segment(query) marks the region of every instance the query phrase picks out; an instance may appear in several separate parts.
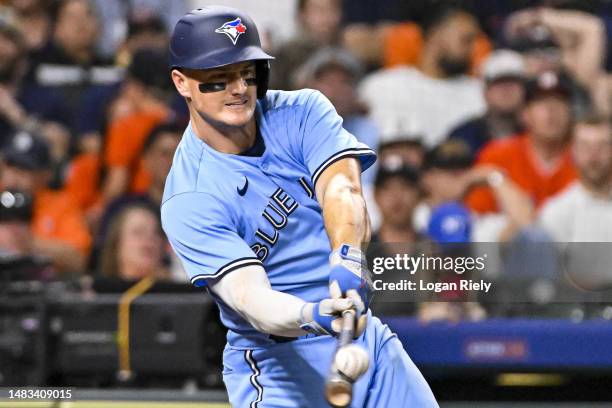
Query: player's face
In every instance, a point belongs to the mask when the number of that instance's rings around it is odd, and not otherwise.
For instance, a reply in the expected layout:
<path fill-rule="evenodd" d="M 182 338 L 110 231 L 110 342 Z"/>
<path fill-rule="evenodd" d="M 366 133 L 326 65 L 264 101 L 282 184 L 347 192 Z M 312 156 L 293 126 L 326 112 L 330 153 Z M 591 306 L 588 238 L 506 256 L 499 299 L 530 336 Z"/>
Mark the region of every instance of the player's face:
<path fill-rule="evenodd" d="M 254 62 L 244 62 L 215 69 L 194 71 L 187 71 L 187 81 L 191 102 L 193 107 L 203 119 L 209 122 L 214 122 L 231 127 L 242 127 L 249 123 L 254 114 L 257 96 L 256 81 L 256 68 Z"/>

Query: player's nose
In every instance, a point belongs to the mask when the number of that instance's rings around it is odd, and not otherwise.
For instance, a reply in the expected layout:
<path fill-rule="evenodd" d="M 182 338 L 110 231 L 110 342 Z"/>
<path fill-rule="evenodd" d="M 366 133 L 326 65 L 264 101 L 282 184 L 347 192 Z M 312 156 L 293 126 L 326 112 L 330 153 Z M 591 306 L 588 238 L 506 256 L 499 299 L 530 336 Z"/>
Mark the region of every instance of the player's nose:
<path fill-rule="evenodd" d="M 247 92 L 248 86 L 245 79 L 241 77 L 237 77 L 230 81 L 227 86 L 228 86 L 228 90 L 234 95 L 243 95 Z"/>

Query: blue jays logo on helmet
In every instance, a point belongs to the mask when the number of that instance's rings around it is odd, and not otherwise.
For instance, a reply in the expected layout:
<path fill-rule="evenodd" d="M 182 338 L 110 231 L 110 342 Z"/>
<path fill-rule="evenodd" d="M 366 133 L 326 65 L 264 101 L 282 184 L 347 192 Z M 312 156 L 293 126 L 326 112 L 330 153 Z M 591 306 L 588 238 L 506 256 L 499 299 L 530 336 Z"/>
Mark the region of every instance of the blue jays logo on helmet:
<path fill-rule="evenodd" d="M 234 45 L 236 45 L 237 40 L 240 35 L 246 32 L 247 27 L 244 25 L 238 16 L 236 19 L 226 22 L 220 27 L 215 30 L 216 33 L 225 34 L 230 38 Z"/>

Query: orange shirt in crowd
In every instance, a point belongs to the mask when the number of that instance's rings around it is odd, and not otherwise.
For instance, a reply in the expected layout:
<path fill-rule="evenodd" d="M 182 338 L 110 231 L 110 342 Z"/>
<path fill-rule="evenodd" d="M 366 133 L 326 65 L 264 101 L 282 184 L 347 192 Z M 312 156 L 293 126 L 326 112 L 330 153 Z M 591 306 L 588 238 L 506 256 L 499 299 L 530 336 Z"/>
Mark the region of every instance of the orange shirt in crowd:
<path fill-rule="evenodd" d="M 99 155 L 96 153 L 82 153 L 74 158 L 70 164 L 65 184 L 64 189 L 72 197 L 79 207 L 84 211 L 90 208 L 98 203 L 101 197 L 100 188 L 100 168 L 101 164 Z"/>
<path fill-rule="evenodd" d="M 104 159 L 105 165 L 110 168 L 115 167 L 127 168 L 131 170 L 132 178 L 130 189 L 131 192 L 143 192 L 148 189 L 150 181 L 150 177 L 143 165 L 140 156 L 143 146 L 148 136 L 152 130 L 166 119 L 168 115 L 168 111 L 164 109 L 133 113 L 119 119 L 110 125 L 106 139 L 106 147 Z"/>
<path fill-rule="evenodd" d="M 556 167 L 548 171 L 540 167 L 536 161 L 530 140 L 526 135 L 521 135 L 502 140 L 492 142 L 481 151 L 477 164 L 488 164 L 496 166 L 505 171 L 507 176 L 526 192 L 531 198 L 535 206 L 538 207 L 543 204 L 545 200 L 561 191 L 575 180 L 577 175 L 569 149 L 565 152 Z M 498 208 L 495 198 L 489 188 L 477 188 L 467 196 L 466 203 L 471 209 L 479 213 L 497 212 Z"/>
<path fill-rule="evenodd" d="M 32 224 L 32 232 L 36 238 L 60 241 L 70 245 L 80 251 L 83 255 L 87 255 L 91 245 L 91 237 L 82 213 L 70 195 L 62 191 L 57 191 L 47 189 L 39 191 L 35 194 Z"/>
<path fill-rule="evenodd" d="M 383 67 L 388 68 L 398 65 L 417 65 L 420 60 L 424 41 L 421 28 L 418 24 L 411 22 L 404 22 L 395 24 L 389 28 L 384 37 L 383 50 Z M 493 47 L 491 42 L 484 33 L 480 33 L 476 39 L 471 60 L 472 70 L 472 74 L 478 74 L 478 68 L 491 52 Z"/>

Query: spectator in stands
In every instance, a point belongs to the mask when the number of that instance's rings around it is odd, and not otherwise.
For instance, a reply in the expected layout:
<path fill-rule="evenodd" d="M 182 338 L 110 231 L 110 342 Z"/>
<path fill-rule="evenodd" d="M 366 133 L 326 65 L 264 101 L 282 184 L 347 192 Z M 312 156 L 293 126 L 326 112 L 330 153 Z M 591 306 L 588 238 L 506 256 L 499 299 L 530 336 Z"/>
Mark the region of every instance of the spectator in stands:
<path fill-rule="evenodd" d="M 98 35 L 98 22 L 95 11 L 89 0 L 58 0 L 55 12 L 55 24 L 51 40 L 44 48 L 32 56 L 32 66 L 30 74 L 31 79 L 38 85 L 59 90 L 72 115 L 70 119 L 70 127 L 72 131 L 76 129 L 78 115 L 82 106 L 82 98 L 85 91 L 95 86 L 111 86 L 119 82 L 122 78 L 122 70 L 114 66 L 112 61 L 102 58 L 96 51 L 96 42 Z"/>
<path fill-rule="evenodd" d="M 374 194 L 376 202 L 381 214 L 381 223 L 377 231 L 372 234 L 371 242 L 408 243 L 413 243 L 417 241 L 418 235 L 414 229 L 412 222 L 414 211 L 421 198 L 421 191 L 419 185 L 419 177 L 418 170 L 405 163 L 400 156 L 389 156 L 380 164 L 376 177 Z"/>
<path fill-rule="evenodd" d="M 116 58 L 118 63 L 123 66 L 129 65 L 130 60 L 136 51 L 142 49 L 158 49 L 163 51 L 167 50 L 169 41 L 168 31 L 164 22 L 161 16 L 154 14 L 149 14 L 139 15 L 137 14 L 130 17 L 127 22 L 128 29 L 126 38 L 117 51 Z"/>
<path fill-rule="evenodd" d="M 276 58 L 272 65 L 271 88 L 288 90 L 293 89 L 294 80 L 293 75 L 306 60 L 321 47 L 332 46 L 338 43 L 341 16 L 341 0 L 299 0 L 297 4 L 297 15 L 299 30 L 293 38 L 280 47 L 274 54 Z"/>
<path fill-rule="evenodd" d="M 35 253 L 49 257 L 60 272 L 81 272 L 91 244 L 91 237 L 80 211 L 70 196 L 65 193 L 48 189 L 47 184 L 51 176 L 50 166 L 51 162 L 50 154 L 48 145 L 39 137 L 22 131 L 13 137 L 11 145 L 3 151 L 0 175 L 0 189 L 16 189 L 34 195 L 34 213 L 31 227 L 34 237 L 32 244 Z"/>
<path fill-rule="evenodd" d="M 420 199 L 419 176 L 417 170 L 403 162 L 401 156 L 387 155 L 384 161 L 380 161 L 379 167 L 375 180 L 374 196 L 381 215 L 380 227 L 372 234 L 367 256 L 371 260 L 378 257 L 391 257 L 401 252 L 418 255 L 422 238 L 413 230 L 412 221 L 413 212 Z M 418 301 L 418 293 L 409 294 L 403 293 L 398 297 L 391 293 L 383 292 L 376 295 L 379 301 L 372 305 L 376 312 L 384 315 L 415 314 Z M 386 269 L 383 278 L 386 283 L 406 278 L 404 269 Z"/>
<path fill-rule="evenodd" d="M 50 10 L 51 0 L 12 0 L 11 5 L 15 14 L 16 20 L 15 24 L 19 26 L 24 35 L 25 47 L 28 53 L 32 53 L 38 51 L 47 44 L 48 38 L 52 30 L 52 22 Z"/>
<path fill-rule="evenodd" d="M 425 157 L 425 150 L 420 137 L 412 136 L 406 136 L 408 137 L 386 138 L 381 139 L 378 148 L 378 161 L 383 162 L 386 160 L 387 156 L 399 156 L 403 162 L 416 169 L 420 169 L 423 165 Z"/>
<path fill-rule="evenodd" d="M 588 13 L 572 10 L 559 10 L 543 7 L 545 8 L 530 8 L 519 11 L 510 16 L 506 24 L 506 38 L 512 47 L 523 53 L 526 63 L 527 74 L 531 77 L 552 70 L 565 79 L 572 91 L 572 104 L 578 117 L 591 110 L 593 105 L 599 111 L 610 113 L 609 92 L 599 83 L 604 79 L 605 37 L 605 29 L 601 19 Z"/>
<path fill-rule="evenodd" d="M 168 59 L 166 53 L 155 50 L 143 49 L 136 52 L 128 70 L 128 76 L 122 87 L 120 99 L 114 106 L 123 112 L 115 112 L 115 120 L 110 123 L 106 137 L 106 148 L 104 154 L 104 165 L 107 169 L 106 177 L 103 183 L 102 192 L 103 202 L 108 203 L 125 192 L 143 193 L 148 187 L 148 182 L 146 170 L 142 168 L 140 157 L 144 143 L 154 127 L 171 118 L 172 114 L 168 104 L 173 95 L 171 79 L 167 72 Z"/>
<path fill-rule="evenodd" d="M 55 272 L 49 260 L 37 253 L 33 245 L 34 240 L 31 227 L 33 208 L 32 195 L 14 190 L 2 190 L 0 194 L 0 271 L 11 280 L 15 279 L 22 280 L 49 280 L 55 277 Z"/>
<path fill-rule="evenodd" d="M 342 48 L 328 47 L 313 54 L 299 70 L 296 88 L 312 88 L 320 91 L 331 101 L 337 112 L 343 119 L 343 127 L 372 149 L 376 150 L 378 143 L 378 130 L 372 121 L 366 117 L 367 107 L 357 98 L 356 91 L 357 84 L 362 74 L 362 67 L 358 60 Z M 375 172 L 369 169 L 362 174 L 362 181 L 370 185 L 374 182 Z"/>
<path fill-rule="evenodd" d="M 464 123 L 453 130 L 449 137 L 453 139 L 461 139 L 470 146 L 472 153 L 476 157 L 480 151 L 489 141 L 504 138 L 522 131 L 520 116 L 524 101 L 524 86 L 525 74 L 524 63 L 521 55 L 513 51 L 505 50 L 499 50 L 490 55 L 483 65 L 481 76 L 485 85 L 484 96 L 487 106 L 487 110 L 485 114 Z"/>
<path fill-rule="evenodd" d="M 32 131 L 37 131 L 50 140 L 54 140 L 54 133 L 62 133 L 63 125 L 67 122 L 68 114 L 67 108 L 63 106 L 60 98 L 52 90 L 40 89 L 23 80 L 27 64 L 25 41 L 21 32 L 16 27 L 0 20 L 0 149 L 10 143 L 10 138 L 17 130 L 22 128 Z M 67 135 L 65 129 L 63 133 Z"/>
<path fill-rule="evenodd" d="M 33 205 L 31 196 L 18 191 L 4 190 L 0 192 L 0 251 L 3 255 L 24 256 L 31 254 L 31 247 L 33 239 L 30 226 L 32 218 Z"/>
<path fill-rule="evenodd" d="M 470 65 L 470 57 L 475 39 L 479 31 L 477 22 L 473 16 L 461 9 L 444 7 L 436 8 L 424 24 L 424 46 L 419 67 L 403 66 L 378 71 L 365 78 L 360 89 L 360 96 L 371 108 L 371 116 L 377 124 L 382 134 L 407 134 L 416 132 L 422 134 L 424 144 L 429 148 L 434 147 L 447 137 L 451 129 L 468 119 L 484 113 L 485 109 L 481 84 L 477 79 L 466 76 Z M 398 126 L 410 126 L 411 128 L 398 129 Z"/>
<path fill-rule="evenodd" d="M 549 199 L 543 207 L 539 215 L 539 224 L 548 231 L 556 242 L 612 242 L 612 126 L 609 119 L 598 116 L 593 116 L 578 121 L 575 126 L 572 149 L 574 161 L 578 171 L 578 180 L 572 184 L 561 193 Z"/>
<path fill-rule="evenodd" d="M 131 109 L 123 104 L 125 96 L 121 94 L 122 83 L 115 86 L 107 87 L 94 87 L 87 90 L 83 97 L 83 106 L 78 119 L 77 132 L 79 136 L 79 147 L 81 152 L 89 152 L 98 154 L 102 149 L 103 139 L 102 135 L 107 125 Z M 163 52 L 167 51 L 169 38 L 167 29 L 160 16 L 153 14 L 145 14 L 132 16 L 128 22 L 128 32 L 125 41 L 120 45 L 115 58 L 118 65 L 128 67 L 136 53 L 143 49 L 153 49 Z M 183 99 L 178 94 L 173 102 L 173 108 L 179 112 L 186 109 Z"/>
<path fill-rule="evenodd" d="M 558 75 L 552 72 L 547 72 L 528 82 L 526 90 L 526 104 L 522 114 L 526 132 L 504 140 L 492 142 L 481 152 L 478 162 L 479 166 L 495 166 L 503 172 L 505 177 L 513 181 L 528 195 L 535 206 L 539 207 L 548 198 L 556 194 L 573 182 L 576 177 L 576 173 L 569 148 L 571 133 L 572 112 L 570 105 L 570 90 Z M 479 213 L 494 213 L 499 211 L 501 207 L 490 189 L 478 189 L 467 196 L 467 202 L 471 209 Z"/>
<path fill-rule="evenodd" d="M 105 276 L 128 280 L 137 280 L 147 277 L 166 280 L 169 276 L 169 272 L 163 264 L 164 244 L 164 239 L 157 208 L 142 203 L 140 204 L 133 204 L 124 208 L 112 221 L 105 241 L 100 260 L 100 272 Z"/>
<path fill-rule="evenodd" d="M 416 230 L 424 234 L 433 227 L 430 223 L 437 210 L 446 213 L 444 206 L 452 205 L 459 208 L 463 199 L 469 191 L 480 186 L 490 186 L 495 197 L 501 204 L 500 215 L 478 215 L 466 210 L 456 211 L 452 209 L 451 214 L 463 212 L 471 225 L 468 240 L 482 242 L 510 241 L 518 232 L 533 223 L 533 207 L 528 197 L 513 180 L 504 176 L 500 169 L 494 165 L 472 168 L 474 157 L 465 143 L 459 140 L 448 140 L 427 153 L 422 179 L 422 185 L 427 197 L 417 208 L 414 221 Z M 439 226 L 445 223 L 439 219 Z"/>
<path fill-rule="evenodd" d="M 151 18 L 160 19 L 164 26 L 165 32 L 170 32 L 180 17 L 189 11 L 192 1 L 188 0 L 92 0 L 98 13 L 100 24 L 100 35 L 98 41 L 98 47 L 102 55 L 106 57 L 113 57 L 120 49 L 122 44 L 132 29 L 130 26 L 133 21 L 143 21 Z"/>
<path fill-rule="evenodd" d="M 118 197 L 107 205 L 103 216 L 99 233 L 103 240 L 105 233 L 105 228 L 111 218 L 125 206 L 135 202 L 140 203 L 146 203 L 158 209 L 161 205 L 165 181 L 170 169 L 175 152 L 182 137 L 183 132 L 183 128 L 173 124 L 163 124 L 153 129 L 144 144 L 142 151 L 142 168 L 146 170 L 147 183 L 148 187 L 145 191 L 135 194 L 131 193 L 127 193 Z"/>

